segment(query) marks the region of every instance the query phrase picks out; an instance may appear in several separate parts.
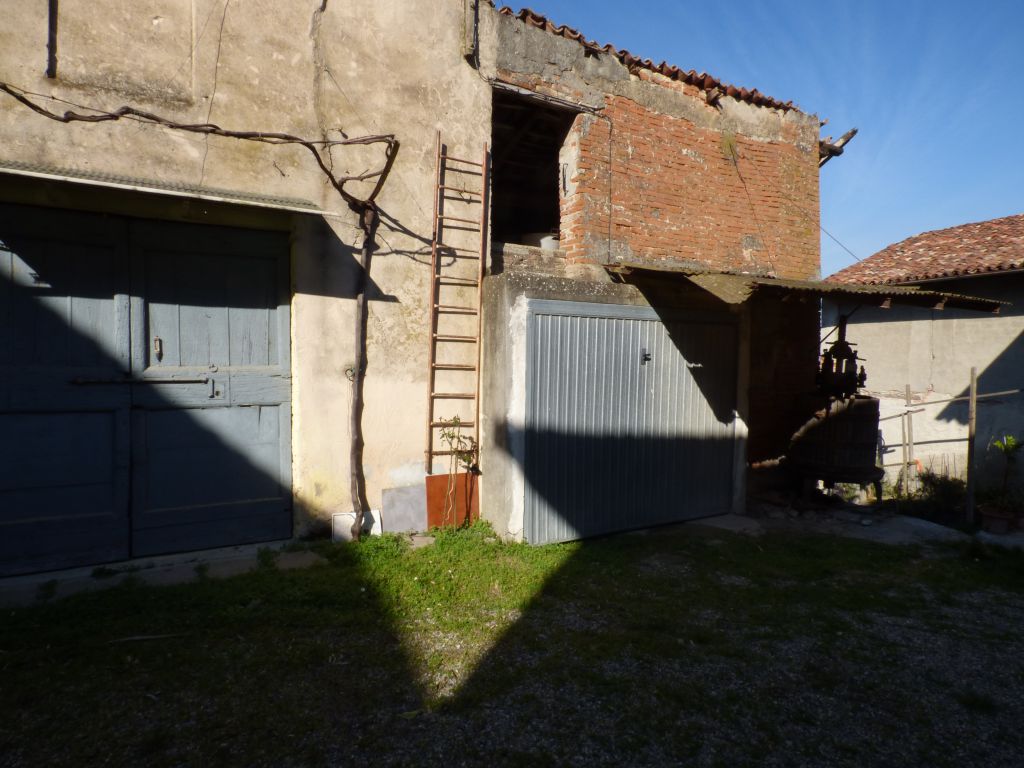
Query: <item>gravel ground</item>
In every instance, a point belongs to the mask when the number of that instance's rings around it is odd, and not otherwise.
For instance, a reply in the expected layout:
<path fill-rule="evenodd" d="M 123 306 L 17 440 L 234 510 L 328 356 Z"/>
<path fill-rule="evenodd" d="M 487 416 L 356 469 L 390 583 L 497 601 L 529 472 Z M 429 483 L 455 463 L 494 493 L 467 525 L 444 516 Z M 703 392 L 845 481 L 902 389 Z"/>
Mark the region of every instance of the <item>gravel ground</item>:
<path fill-rule="evenodd" d="M 899 547 L 790 533 L 753 537 L 712 531 L 701 534 L 614 538 L 549 553 L 495 544 L 493 538 L 410 553 L 395 548 L 360 566 L 340 558 L 300 573 L 266 571 L 222 582 L 166 588 L 136 587 L 8 614 L 8 632 L 0 622 L 0 766 L 134 765 L 757 766 L 1021 766 L 1024 762 L 1024 556 L 955 546 Z M 433 602 L 401 602 L 416 593 L 434 596 Z M 529 594 L 521 606 L 498 595 Z"/>
<path fill-rule="evenodd" d="M 333 747 L 330 762 L 340 766 L 366 759 L 396 765 L 473 765 L 914 766 L 1021 766 L 1024 761 L 1024 734 L 1019 726 L 1024 712 L 1024 600 L 1019 594 L 988 591 L 961 594 L 954 602 L 922 594 L 925 604 L 912 617 L 867 611 L 830 617 L 834 631 L 766 637 L 759 627 L 722 613 L 701 615 L 708 638 L 676 637 L 668 631 L 656 657 L 625 644 L 592 665 L 559 658 L 562 643 L 553 643 L 550 651 L 534 640 L 572 632 L 581 650 L 591 633 L 599 633 L 602 619 L 591 615 L 580 625 L 579 611 L 552 604 L 531 614 L 460 685 L 461 693 L 434 710 L 388 720 L 386 746 L 374 736 Z M 377 712 L 364 728 L 368 736 L 381 730 Z"/>

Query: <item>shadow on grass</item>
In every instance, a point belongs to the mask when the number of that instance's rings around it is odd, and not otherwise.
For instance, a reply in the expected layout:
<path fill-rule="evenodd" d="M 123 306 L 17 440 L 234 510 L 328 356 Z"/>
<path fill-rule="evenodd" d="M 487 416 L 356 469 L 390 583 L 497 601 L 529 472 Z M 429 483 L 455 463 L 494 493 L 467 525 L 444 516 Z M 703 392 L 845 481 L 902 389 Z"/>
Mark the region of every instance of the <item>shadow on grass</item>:
<path fill-rule="evenodd" d="M 394 555 L 382 542 L 375 548 L 345 547 L 332 551 L 330 565 L 285 574 L 269 568 L 228 580 L 206 580 L 176 587 L 150 587 L 132 584 L 8 614 L 0 631 L 4 715 L 0 729 L 0 764 L 63 764 L 316 764 L 324 760 L 326 741 L 358 750 L 362 738 L 374 730 L 366 726 L 423 706 L 419 679 L 395 631 L 395 607 L 375 590 L 377 566 Z M 381 692 L 386 692 L 386 708 L 382 710 Z"/>
<path fill-rule="evenodd" d="M 994 610 L 1009 605 L 1022 617 L 1023 558 L 1003 553 L 934 559 L 913 550 L 819 537 L 750 539 L 722 533 L 631 535 L 542 548 L 500 544 L 485 526 L 441 535 L 434 546 L 412 552 L 399 540 L 384 537 L 349 546 L 315 545 L 329 562 L 302 571 L 280 572 L 268 567 L 234 579 L 163 588 L 132 585 L 5 614 L 0 636 L 3 695 L 0 747 L 4 765 L 68 764 L 345 765 L 366 762 L 389 765 L 731 764 L 886 764 L 897 741 L 944 765 L 944 752 L 999 764 L 1000 749 L 1021 748 L 1018 736 L 1000 739 L 1024 681 L 1005 679 L 1019 649 Z M 963 726 L 986 738 L 968 740 L 924 711 L 937 703 L 968 710 Z M 971 596 L 1009 587 L 971 613 L 954 613 L 965 591 Z M 970 697 L 950 656 L 969 652 L 986 664 L 970 665 Z M 871 729 L 835 727 L 869 719 Z"/>

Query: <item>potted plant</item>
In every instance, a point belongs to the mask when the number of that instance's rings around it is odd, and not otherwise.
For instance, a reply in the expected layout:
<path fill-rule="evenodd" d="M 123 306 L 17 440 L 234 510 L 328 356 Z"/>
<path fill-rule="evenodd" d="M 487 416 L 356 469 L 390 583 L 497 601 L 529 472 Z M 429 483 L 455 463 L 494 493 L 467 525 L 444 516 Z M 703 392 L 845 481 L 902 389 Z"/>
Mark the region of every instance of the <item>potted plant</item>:
<path fill-rule="evenodd" d="M 1008 532 L 1019 512 L 1015 500 L 1009 491 L 1009 482 L 1011 471 L 1016 462 L 1017 455 L 1024 446 L 1024 443 L 1008 433 L 993 441 L 988 446 L 1000 452 L 1004 461 L 1002 483 L 999 495 L 979 507 L 982 526 L 987 531 L 998 534 Z"/>

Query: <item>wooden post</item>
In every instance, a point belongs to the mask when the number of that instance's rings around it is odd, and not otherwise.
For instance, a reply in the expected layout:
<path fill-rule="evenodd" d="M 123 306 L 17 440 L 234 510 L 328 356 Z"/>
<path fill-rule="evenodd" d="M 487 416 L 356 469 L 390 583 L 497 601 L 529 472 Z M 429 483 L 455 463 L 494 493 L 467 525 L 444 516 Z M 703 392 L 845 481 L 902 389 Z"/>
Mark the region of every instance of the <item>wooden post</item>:
<path fill-rule="evenodd" d="M 905 387 L 905 401 L 907 413 L 906 418 L 907 462 L 907 467 L 908 489 L 913 490 L 916 486 L 916 465 L 914 453 L 914 441 L 911 409 L 912 401 L 911 387 L 908 383 Z"/>
<path fill-rule="evenodd" d="M 970 376 L 968 428 L 966 500 L 965 499 L 966 515 L 966 521 L 968 525 L 974 525 L 975 489 L 975 471 L 974 464 L 976 429 L 977 399 L 977 377 L 976 368 L 972 366 Z"/>

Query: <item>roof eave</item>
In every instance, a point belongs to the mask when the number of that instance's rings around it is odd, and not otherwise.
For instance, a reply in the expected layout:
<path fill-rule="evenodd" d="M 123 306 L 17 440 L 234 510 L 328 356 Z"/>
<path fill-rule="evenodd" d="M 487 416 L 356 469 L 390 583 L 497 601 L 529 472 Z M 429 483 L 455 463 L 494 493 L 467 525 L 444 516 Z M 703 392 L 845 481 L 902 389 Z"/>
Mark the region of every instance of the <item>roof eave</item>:
<path fill-rule="evenodd" d="M 675 275 L 711 293 L 726 303 L 735 304 L 743 303 L 759 292 L 812 296 L 816 298 L 842 298 L 855 300 L 862 304 L 887 308 L 895 304 L 899 304 L 937 310 L 952 308 L 997 314 L 1007 302 L 947 292 L 920 290 L 913 286 L 837 284 L 814 280 L 799 280 L 731 273 L 667 263 L 654 264 L 622 262 L 604 266 L 607 270 L 623 277 L 638 274 L 652 276 Z"/>

